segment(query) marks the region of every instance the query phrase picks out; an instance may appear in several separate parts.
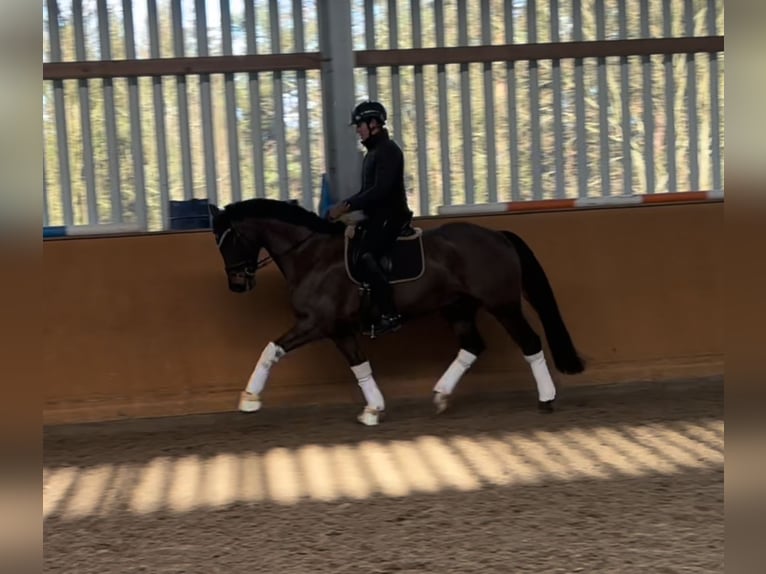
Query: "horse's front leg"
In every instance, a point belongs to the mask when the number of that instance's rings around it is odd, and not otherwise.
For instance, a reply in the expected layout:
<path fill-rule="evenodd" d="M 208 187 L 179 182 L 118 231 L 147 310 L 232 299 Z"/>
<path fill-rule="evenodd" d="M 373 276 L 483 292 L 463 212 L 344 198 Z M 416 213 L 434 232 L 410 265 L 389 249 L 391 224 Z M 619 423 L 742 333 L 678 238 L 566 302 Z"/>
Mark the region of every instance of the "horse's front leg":
<path fill-rule="evenodd" d="M 260 410 L 262 405 L 260 397 L 267 381 L 272 367 L 289 352 L 297 348 L 320 338 L 320 333 L 313 324 L 297 323 L 288 331 L 274 341 L 269 342 L 263 350 L 259 359 L 249 379 L 245 390 L 240 393 L 239 410 L 243 412 L 254 412 Z"/>
<path fill-rule="evenodd" d="M 369 361 L 363 352 L 355 335 L 349 333 L 336 336 L 332 338 L 338 349 L 347 361 L 351 370 L 356 378 L 366 402 L 365 409 L 356 417 L 359 422 L 367 426 L 373 426 L 378 425 L 385 411 L 385 402 L 383 396 L 374 379 Z"/>

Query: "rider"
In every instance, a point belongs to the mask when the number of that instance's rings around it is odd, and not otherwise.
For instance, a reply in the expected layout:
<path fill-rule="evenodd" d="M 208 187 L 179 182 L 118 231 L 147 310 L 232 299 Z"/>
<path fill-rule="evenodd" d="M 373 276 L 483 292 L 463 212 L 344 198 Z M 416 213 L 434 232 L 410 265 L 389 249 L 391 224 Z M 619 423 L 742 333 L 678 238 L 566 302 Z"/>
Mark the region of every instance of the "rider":
<path fill-rule="evenodd" d="M 410 222 L 413 214 L 408 207 L 404 181 L 404 158 L 401 149 L 390 137 L 386 127 L 387 113 L 382 103 L 371 101 L 366 101 L 357 105 L 352 112 L 350 125 L 354 125 L 362 143 L 367 149 L 362 168 L 362 179 L 360 191 L 337 204 L 329 211 L 329 218 L 335 219 L 350 211 L 362 210 L 366 217 L 364 224 L 365 232 L 361 242 L 361 260 L 367 270 L 373 296 L 381 312 L 374 329 L 375 334 L 397 330 L 400 326 L 401 318 L 396 310 L 391 287 L 379 263 L 380 258 L 391 250 L 404 226 Z"/>

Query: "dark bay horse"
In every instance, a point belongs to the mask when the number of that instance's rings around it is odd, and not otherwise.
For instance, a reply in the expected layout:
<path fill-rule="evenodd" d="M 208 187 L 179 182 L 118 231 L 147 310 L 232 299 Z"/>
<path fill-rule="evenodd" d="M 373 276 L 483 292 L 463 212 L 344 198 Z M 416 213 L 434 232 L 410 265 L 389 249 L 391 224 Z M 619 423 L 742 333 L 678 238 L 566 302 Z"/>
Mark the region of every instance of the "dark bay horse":
<path fill-rule="evenodd" d="M 556 390 L 545 360 L 541 340 L 522 314 L 522 295 L 528 300 L 541 319 L 555 366 L 560 373 L 574 374 L 584 371 L 584 363 L 575 349 L 545 273 L 529 246 L 513 232 L 491 230 L 468 222 L 451 222 L 421 233 L 423 266 L 419 276 L 394 284 L 394 299 L 404 321 L 426 314 L 441 313 L 459 338 L 459 353 L 433 388 L 437 413 L 444 410 L 457 383 L 486 347 L 475 323 L 478 310 L 482 307 L 498 320 L 521 349 L 537 385 L 540 410 L 552 411 Z M 377 425 L 385 408 L 384 398 L 374 379 L 370 364 L 360 347 L 362 292 L 350 278 L 346 260 L 346 236 L 354 226 L 328 221 L 294 203 L 260 198 L 230 204 L 223 209 L 211 205 L 212 227 L 232 292 L 244 292 L 255 288 L 257 269 L 265 263 L 258 260 L 260 249 L 265 249 L 287 280 L 296 321 L 289 330 L 271 341 L 264 349 L 240 398 L 239 409 L 248 413 L 261 408 L 261 395 L 272 367 L 288 352 L 322 338 L 330 338 L 350 365 L 367 404 L 357 419 L 365 425 Z"/>

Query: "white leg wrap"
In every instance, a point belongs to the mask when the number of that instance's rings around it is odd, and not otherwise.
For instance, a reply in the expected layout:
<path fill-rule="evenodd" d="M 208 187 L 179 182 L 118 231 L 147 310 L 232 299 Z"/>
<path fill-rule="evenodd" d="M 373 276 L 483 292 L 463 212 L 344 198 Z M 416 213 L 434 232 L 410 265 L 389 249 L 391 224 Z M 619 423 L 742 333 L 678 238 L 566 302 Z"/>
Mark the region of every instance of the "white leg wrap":
<path fill-rule="evenodd" d="M 270 342 L 264 349 L 251 375 L 246 388 L 246 392 L 258 396 L 262 391 L 268 378 L 271 367 L 279 361 L 286 353 L 282 348 L 272 342 Z"/>
<path fill-rule="evenodd" d="M 385 406 L 384 399 L 373 377 L 369 361 L 350 367 L 355 376 L 366 400 L 369 407 L 383 411 Z"/>
<path fill-rule="evenodd" d="M 556 395 L 555 386 L 546 363 L 543 351 L 542 350 L 534 355 L 524 356 L 525 359 L 531 367 L 532 372 L 536 382 L 540 401 L 549 401 L 554 399 Z"/>
<path fill-rule="evenodd" d="M 448 395 L 452 393 L 456 385 L 465 373 L 473 364 L 476 360 L 477 356 L 461 348 L 456 357 L 441 377 L 434 387 L 435 392 L 443 393 Z"/>

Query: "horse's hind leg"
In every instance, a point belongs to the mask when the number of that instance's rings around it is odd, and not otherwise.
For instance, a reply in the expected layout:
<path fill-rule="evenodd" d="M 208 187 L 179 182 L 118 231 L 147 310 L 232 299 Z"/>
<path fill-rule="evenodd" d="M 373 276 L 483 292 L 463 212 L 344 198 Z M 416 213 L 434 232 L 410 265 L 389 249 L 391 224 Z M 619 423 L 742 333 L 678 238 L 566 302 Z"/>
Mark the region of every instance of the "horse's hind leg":
<path fill-rule="evenodd" d="M 367 426 L 373 426 L 378 424 L 385 410 L 385 403 L 384 398 L 374 379 L 369 361 L 364 354 L 354 334 L 349 334 L 336 335 L 333 340 L 338 349 L 347 361 L 354 375 L 366 401 L 366 405 L 363 411 L 358 415 L 357 420 Z"/>
<path fill-rule="evenodd" d="M 441 413 L 447 408 L 449 398 L 457 384 L 465 373 L 473 364 L 486 347 L 476 324 L 477 305 L 469 301 L 461 301 L 445 309 L 444 315 L 450 324 L 458 339 L 460 348 L 457 356 L 442 375 L 434 387 L 434 402 L 437 414 Z"/>
<path fill-rule="evenodd" d="M 556 393 L 556 389 L 548 368 L 545 358 L 540 337 L 529 324 L 522 311 L 520 304 L 490 311 L 505 328 L 514 341 L 519 345 L 526 361 L 530 366 L 537 386 L 539 399 L 538 406 L 542 412 L 552 412 Z"/>

